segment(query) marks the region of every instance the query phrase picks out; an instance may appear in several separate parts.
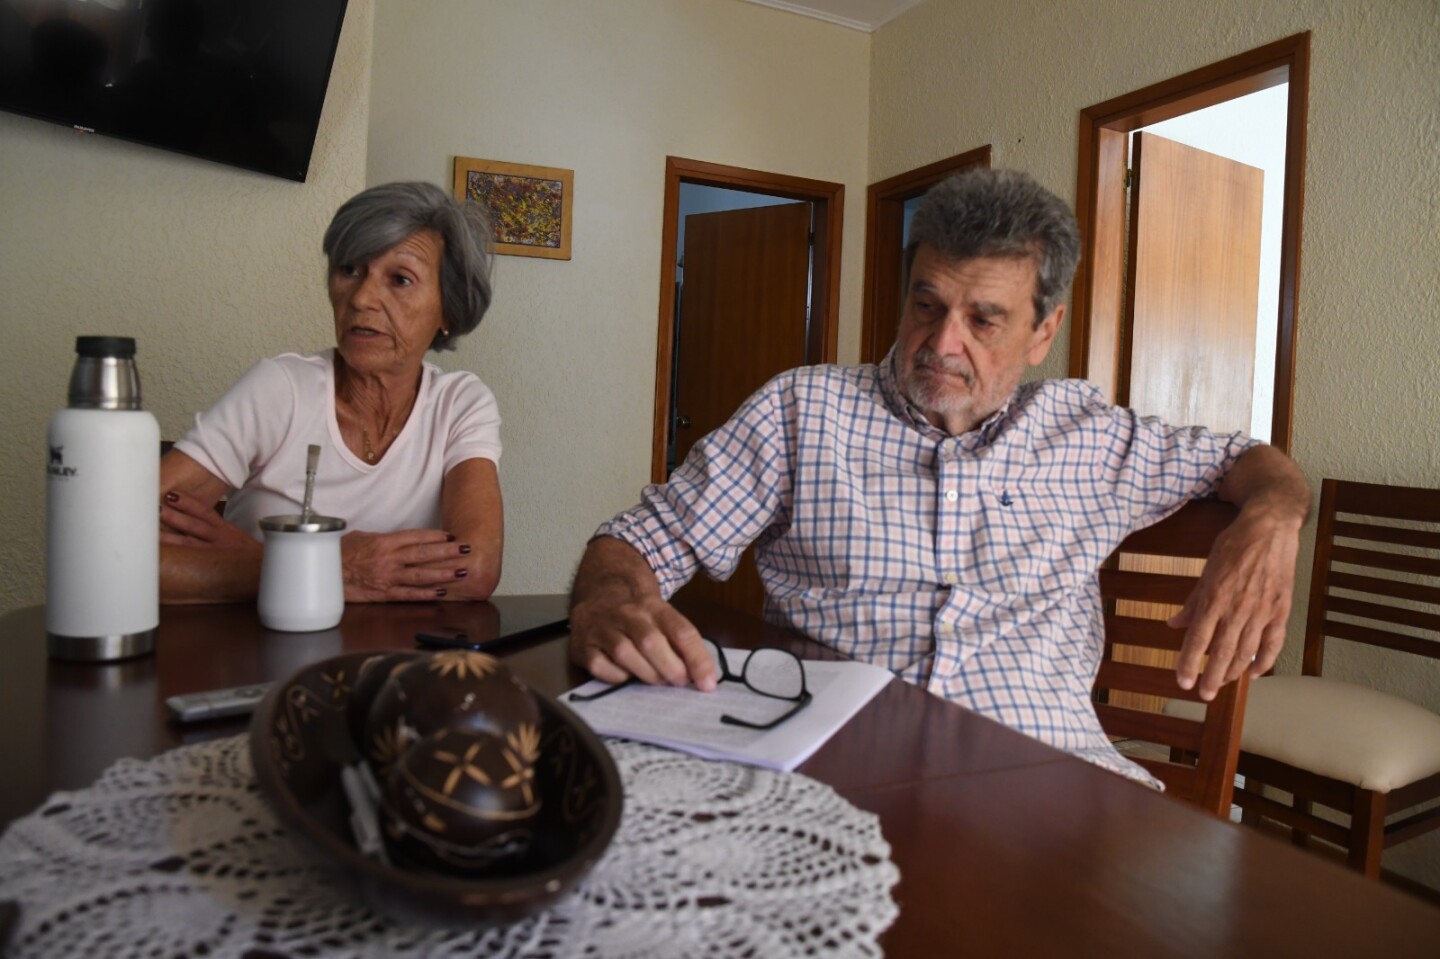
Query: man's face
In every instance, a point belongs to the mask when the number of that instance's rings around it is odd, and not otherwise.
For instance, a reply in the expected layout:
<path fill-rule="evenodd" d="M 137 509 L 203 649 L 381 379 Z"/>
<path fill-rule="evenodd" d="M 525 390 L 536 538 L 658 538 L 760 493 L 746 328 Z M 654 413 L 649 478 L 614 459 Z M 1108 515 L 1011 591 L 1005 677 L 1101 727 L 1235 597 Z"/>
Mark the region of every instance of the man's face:
<path fill-rule="evenodd" d="M 1040 363 L 1046 357 L 1065 309 L 1060 305 L 1037 326 L 1033 299 L 1038 271 L 1032 258 L 981 257 L 967 260 L 949 260 L 925 244 L 916 251 L 897 341 L 897 374 L 901 391 L 934 425 L 955 436 L 971 431 L 1002 406 L 1017 387 L 1026 368 Z"/>

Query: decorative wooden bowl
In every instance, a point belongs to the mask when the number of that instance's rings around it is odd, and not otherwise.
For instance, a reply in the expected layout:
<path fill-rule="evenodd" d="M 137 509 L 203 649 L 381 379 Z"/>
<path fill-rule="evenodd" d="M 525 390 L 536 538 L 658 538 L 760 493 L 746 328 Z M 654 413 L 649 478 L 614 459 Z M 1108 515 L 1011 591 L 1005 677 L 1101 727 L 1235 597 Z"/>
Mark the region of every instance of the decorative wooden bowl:
<path fill-rule="evenodd" d="M 259 788 L 284 826 L 351 884 L 370 907 L 398 920 L 463 924 L 509 922 L 541 910 L 567 893 L 597 863 L 618 828 L 623 802 L 621 783 L 614 761 L 596 735 L 565 706 L 536 692 L 541 708 L 541 746 L 536 778 L 543 805 L 536 834 L 527 851 L 481 875 L 463 877 L 403 869 L 362 854 L 354 844 L 339 770 L 361 759 L 347 722 L 348 698 L 362 663 L 377 652 L 344 654 L 305 667 L 266 694 L 250 725 L 250 750 Z"/>

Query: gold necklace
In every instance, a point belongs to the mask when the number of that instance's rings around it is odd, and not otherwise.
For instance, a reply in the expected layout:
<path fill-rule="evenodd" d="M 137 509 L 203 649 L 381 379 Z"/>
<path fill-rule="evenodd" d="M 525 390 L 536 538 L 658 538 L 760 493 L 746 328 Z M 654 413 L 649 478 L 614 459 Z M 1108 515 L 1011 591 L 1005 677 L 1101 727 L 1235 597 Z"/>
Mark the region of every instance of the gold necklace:
<path fill-rule="evenodd" d="M 378 456 L 371 443 L 367 428 L 362 425 L 362 433 L 363 455 L 367 463 L 374 464 L 377 460 Z"/>

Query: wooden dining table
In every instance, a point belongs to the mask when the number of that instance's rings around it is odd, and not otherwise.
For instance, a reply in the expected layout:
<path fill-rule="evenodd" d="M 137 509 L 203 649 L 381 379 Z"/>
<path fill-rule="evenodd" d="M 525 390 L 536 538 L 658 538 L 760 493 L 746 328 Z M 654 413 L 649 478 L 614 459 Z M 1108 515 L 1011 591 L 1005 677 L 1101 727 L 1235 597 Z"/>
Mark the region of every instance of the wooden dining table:
<path fill-rule="evenodd" d="M 1075 758 L 895 679 L 798 770 L 877 816 L 898 871 L 898 918 L 879 939 L 886 956 L 1427 956 L 1440 955 L 1440 909 L 1267 836 L 1219 819 Z M 154 654 L 105 666 L 48 659 L 42 606 L 19 609 L 0 618 L 0 828 L 39 807 L 53 791 L 85 788 L 120 757 L 150 758 L 176 746 L 245 732 L 245 718 L 181 725 L 171 719 L 164 700 L 173 695 L 283 679 L 302 666 L 342 652 L 413 647 L 416 632 L 462 631 L 479 640 L 499 629 L 496 610 L 488 603 L 349 605 L 337 629 L 307 634 L 274 633 L 261 627 L 253 605 L 165 607 Z M 692 603 L 681 608 L 710 638 L 729 646 L 780 645 L 812 658 L 835 655 L 799 635 L 721 606 Z M 566 633 L 562 629 L 496 650 L 532 688 L 554 696 L 587 678 L 567 661 Z M 512 598 L 507 603 L 554 603 L 554 597 Z"/>

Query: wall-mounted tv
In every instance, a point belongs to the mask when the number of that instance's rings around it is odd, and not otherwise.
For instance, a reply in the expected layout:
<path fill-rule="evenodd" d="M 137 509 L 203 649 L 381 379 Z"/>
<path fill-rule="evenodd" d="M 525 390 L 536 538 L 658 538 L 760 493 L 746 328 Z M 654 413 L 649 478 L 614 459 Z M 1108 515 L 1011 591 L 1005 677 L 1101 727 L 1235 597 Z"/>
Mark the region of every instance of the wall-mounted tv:
<path fill-rule="evenodd" d="M 0 0 L 0 109 L 99 134 L 103 134 L 298 181 L 305 180 L 347 0 Z"/>

